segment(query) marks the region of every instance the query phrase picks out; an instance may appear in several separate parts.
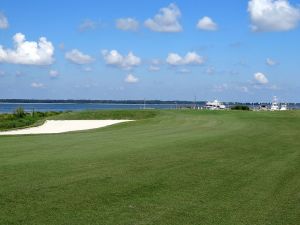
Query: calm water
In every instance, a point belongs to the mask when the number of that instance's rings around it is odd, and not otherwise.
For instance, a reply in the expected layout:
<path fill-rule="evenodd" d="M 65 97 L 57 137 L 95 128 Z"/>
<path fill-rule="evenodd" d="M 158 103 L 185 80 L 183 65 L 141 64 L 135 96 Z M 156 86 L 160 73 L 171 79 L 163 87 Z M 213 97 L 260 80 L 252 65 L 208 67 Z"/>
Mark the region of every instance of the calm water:
<path fill-rule="evenodd" d="M 36 103 L 0 103 L 0 113 L 11 113 L 18 107 L 22 107 L 28 112 L 35 111 L 39 111 L 43 112 L 48 111 L 71 111 L 94 110 L 99 110 L 122 109 L 140 109 L 144 108 L 144 104 L 100 104 L 102 103 L 95 104 L 91 103 L 91 104 L 84 103 L 86 104 L 68 104 L 64 103 L 60 104 Z M 177 108 L 175 104 L 155 104 L 147 105 L 146 103 L 146 108 L 163 109 L 173 109 Z"/>
<path fill-rule="evenodd" d="M 140 109 L 144 108 L 144 104 L 114 104 L 92 103 L 91 104 L 85 103 L 79 104 L 75 103 L 73 104 L 65 103 L 9 103 L 0 103 L 0 114 L 5 113 L 11 113 L 18 107 L 23 107 L 27 112 L 38 111 L 44 112 L 49 111 L 71 111 L 94 110 L 100 110 L 121 109 Z M 159 109 L 174 109 L 177 107 L 176 104 L 146 104 L 146 108 Z M 288 107 L 291 109 L 300 109 L 300 104 L 290 104 Z M 197 105 L 200 107 L 204 107 L 204 103 L 203 105 Z M 227 105 L 228 108 L 234 105 Z M 259 107 L 256 104 L 255 108 Z M 254 106 L 248 105 L 252 108 Z M 180 107 L 180 105 L 177 106 Z"/>

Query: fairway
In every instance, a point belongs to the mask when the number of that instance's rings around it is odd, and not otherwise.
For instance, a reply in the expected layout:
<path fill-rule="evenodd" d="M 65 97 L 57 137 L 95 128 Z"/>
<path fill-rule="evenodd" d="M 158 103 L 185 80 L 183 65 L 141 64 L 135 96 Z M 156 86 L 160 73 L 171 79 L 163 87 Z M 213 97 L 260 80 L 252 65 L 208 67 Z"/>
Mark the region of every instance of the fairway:
<path fill-rule="evenodd" d="M 60 134 L 17 136 L 0 136 L 0 225 L 153 225 L 295 225 L 300 224 L 300 111 L 274 112 L 210 111 L 175 110 L 139 111 L 101 111 L 70 113 L 58 115 L 54 119 L 130 119 L 135 121 L 98 129 Z"/>

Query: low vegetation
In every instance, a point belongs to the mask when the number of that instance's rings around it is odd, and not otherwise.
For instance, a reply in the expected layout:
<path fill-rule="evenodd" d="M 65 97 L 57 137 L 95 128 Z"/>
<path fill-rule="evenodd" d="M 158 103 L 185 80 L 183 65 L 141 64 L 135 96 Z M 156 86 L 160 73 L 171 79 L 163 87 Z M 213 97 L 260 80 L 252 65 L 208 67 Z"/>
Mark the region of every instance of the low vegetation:
<path fill-rule="evenodd" d="M 249 106 L 243 105 L 238 105 L 231 107 L 231 110 L 240 110 L 249 111 L 250 110 Z"/>
<path fill-rule="evenodd" d="M 22 107 L 18 107 L 13 113 L 13 115 L 16 119 L 20 118 L 24 118 L 26 115 L 26 114 L 23 108 Z"/>
<path fill-rule="evenodd" d="M 0 114 L 0 129 L 1 131 L 6 130 L 20 128 L 22 128 L 34 125 L 38 125 L 38 124 L 43 122 L 43 120 L 49 117 L 54 116 L 60 114 L 59 112 L 36 112 L 26 113 L 23 108 L 19 107 L 11 114 Z"/>

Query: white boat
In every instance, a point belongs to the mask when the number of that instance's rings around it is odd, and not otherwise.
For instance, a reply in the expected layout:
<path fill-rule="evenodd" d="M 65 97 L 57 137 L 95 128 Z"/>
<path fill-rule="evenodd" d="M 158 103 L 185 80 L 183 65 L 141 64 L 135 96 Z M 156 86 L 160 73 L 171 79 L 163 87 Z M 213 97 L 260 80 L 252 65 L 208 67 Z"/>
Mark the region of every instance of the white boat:
<path fill-rule="evenodd" d="M 205 106 L 206 109 L 213 110 L 222 110 L 226 109 L 226 106 L 217 100 L 212 101 L 214 102 L 207 102 Z"/>
<path fill-rule="evenodd" d="M 277 98 L 278 97 L 274 96 L 272 104 L 270 110 L 272 111 L 276 111 L 280 110 Z"/>
<path fill-rule="evenodd" d="M 259 106 L 259 110 L 263 111 L 267 111 L 268 110 L 268 106 L 264 104 L 260 104 Z"/>
<path fill-rule="evenodd" d="M 287 104 L 281 104 L 280 111 L 284 111 L 288 110 Z"/>

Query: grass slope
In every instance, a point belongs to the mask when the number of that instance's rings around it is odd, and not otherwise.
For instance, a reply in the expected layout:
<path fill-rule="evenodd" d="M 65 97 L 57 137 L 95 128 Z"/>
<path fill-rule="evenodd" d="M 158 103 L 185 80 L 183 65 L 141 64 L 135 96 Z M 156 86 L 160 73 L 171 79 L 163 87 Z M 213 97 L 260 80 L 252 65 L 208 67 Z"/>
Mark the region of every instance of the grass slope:
<path fill-rule="evenodd" d="M 91 225 L 98 224 L 113 225 L 146 224 L 167 225 L 224 224 L 229 225 L 240 224 L 259 225 L 300 224 L 300 112 L 250 112 L 228 111 L 224 112 L 202 111 L 150 111 L 152 115 L 138 121 L 89 131 L 64 134 L 9 137 L 0 137 L 0 224 L 61 225 Z M 70 118 L 107 118 L 102 114 L 110 112 L 94 112 L 93 116 L 89 113 L 72 113 Z M 134 114 L 142 111 L 130 111 Z"/>

